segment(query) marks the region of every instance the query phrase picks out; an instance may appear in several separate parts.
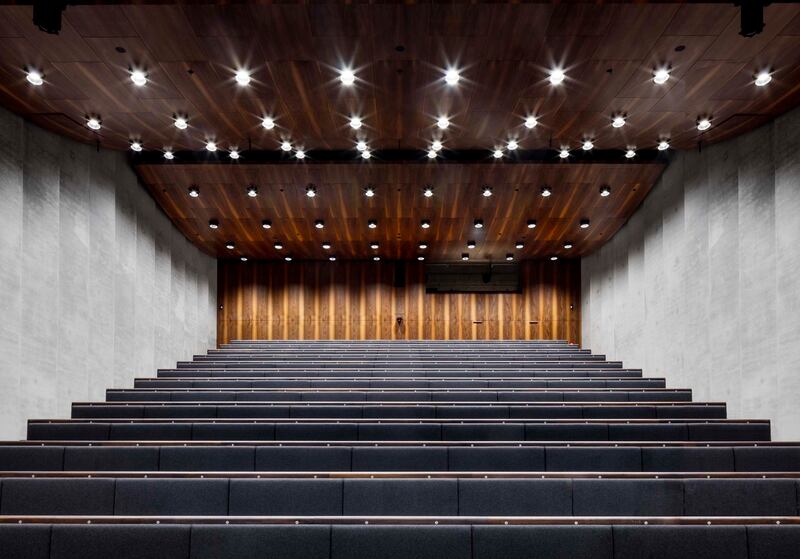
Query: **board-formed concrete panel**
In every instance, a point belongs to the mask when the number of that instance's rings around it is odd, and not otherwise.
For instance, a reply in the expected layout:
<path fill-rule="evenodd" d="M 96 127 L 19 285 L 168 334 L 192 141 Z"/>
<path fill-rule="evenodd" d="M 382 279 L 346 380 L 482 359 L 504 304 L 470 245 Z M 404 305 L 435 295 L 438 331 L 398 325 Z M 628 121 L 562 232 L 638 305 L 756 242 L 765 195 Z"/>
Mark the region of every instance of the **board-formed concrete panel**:
<path fill-rule="evenodd" d="M 138 181 L 123 153 L 100 150 L 41 130 L 6 111 L 0 110 L 0 306 L 0 439 L 24 437 L 26 417 L 68 416 L 70 401 L 103 399 L 105 386 L 130 386 L 134 376 L 153 375 L 157 367 L 168 367 L 216 344 L 216 261 L 192 246 L 172 225 Z"/>
<path fill-rule="evenodd" d="M 608 244 L 582 261 L 582 345 L 632 367 L 643 367 L 647 375 L 666 375 L 673 386 L 692 387 L 696 400 L 727 400 L 729 416 L 773 419 L 773 437 L 779 440 L 800 437 L 800 314 L 800 110 L 796 110 L 747 135 L 697 151 L 676 152 L 652 192 L 630 220 Z"/>

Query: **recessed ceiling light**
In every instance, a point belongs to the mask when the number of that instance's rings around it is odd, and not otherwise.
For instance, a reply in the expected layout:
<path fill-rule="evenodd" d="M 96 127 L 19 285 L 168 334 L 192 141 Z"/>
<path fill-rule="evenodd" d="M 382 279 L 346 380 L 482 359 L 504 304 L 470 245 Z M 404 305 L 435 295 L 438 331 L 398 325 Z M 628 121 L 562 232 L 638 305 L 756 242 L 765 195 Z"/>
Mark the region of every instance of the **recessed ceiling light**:
<path fill-rule="evenodd" d="M 434 140 L 431 145 L 431 150 L 435 152 L 442 150 L 443 146 L 442 142 L 439 140 Z"/>
<path fill-rule="evenodd" d="M 482 190 L 482 195 L 485 197 L 491 197 L 493 193 L 491 186 L 485 185 Z"/>
<path fill-rule="evenodd" d="M 568 149 L 562 148 L 559 152 L 559 157 L 563 159 L 564 159 L 568 158 L 570 154 Z"/>
<path fill-rule="evenodd" d="M 771 82 L 772 78 L 771 74 L 767 71 L 762 71 L 757 74 L 755 78 L 755 85 L 761 87 L 765 86 Z"/>
<path fill-rule="evenodd" d="M 269 116 L 267 116 L 262 119 L 261 123 L 262 127 L 268 130 L 272 130 L 275 126 L 275 122 L 273 118 Z"/>
<path fill-rule="evenodd" d="M 306 188 L 306 195 L 311 198 L 315 197 L 317 193 L 316 188 L 313 184 L 309 184 Z"/>
<path fill-rule="evenodd" d="M 170 160 L 174 159 L 174 155 L 172 151 L 168 149 L 164 151 L 163 157 L 168 160 Z"/>
<path fill-rule="evenodd" d="M 288 141 L 283 141 L 280 147 L 282 151 L 287 152 L 291 151 L 292 150 L 292 146 L 290 142 Z"/>
<path fill-rule="evenodd" d="M 37 70 L 32 69 L 27 72 L 26 78 L 28 82 L 35 86 L 39 86 L 43 84 L 43 75 Z"/>
<path fill-rule="evenodd" d="M 625 157 L 629 159 L 634 158 L 636 155 L 636 153 L 634 149 L 630 148 L 628 148 L 625 153 Z"/>
<path fill-rule="evenodd" d="M 330 256 L 329 257 L 329 261 L 336 261 L 336 256 L 332 255 Z"/>
<path fill-rule="evenodd" d="M 353 129 L 360 129 L 362 126 L 362 120 L 358 117 L 352 117 L 349 122 L 350 127 Z"/>
<path fill-rule="evenodd" d="M 380 261 L 381 257 L 377 255 L 375 255 L 374 257 L 373 255 L 373 260 L 376 261 Z"/>
<path fill-rule="evenodd" d="M 710 119 L 706 118 L 700 118 L 697 122 L 697 128 L 699 131 L 703 131 L 708 130 L 711 126 L 711 124 Z"/>
<path fill-rule="evenodd" d="M 288 255 L 284 257 L 284 259 L 286 262 L 290 262 L 292 261 L 292 257 Z"/>
<path fill-rule="evenodd" d="M 421 250 L 425 250 L 428 248 L 428 244 L 424 242 L 420 242 L 418 245 L 419 249 Z"/>
<path fill-rule="evenodd" d="M 374 197 L 375 195 L 375 189 L 373 186 L 369 185 L 364 189 L 364 193 L 366 197 Z"/>
<path fill-rule="evenodd" d="M 424 229 L 428 229 L 431 227 L 431 223 L 430 220 L 422 220 L 420 226 Z"/>
<path fill-rule="evenodd" d="M 352 85 L 355 81 L 355 75 L 352 70 L 348 68 L 343 68 L 340 72 L 339 78 L 341 83 L 347 86 Z"/>
<path fill-rule="evenodd" d="M 188 126 L 188 122 L 186 118 L 181 116 L 176 116 L 174 119 L 174 126 L 179 129 L 181 130 L 185 130 Z"/>
<path fill-rule="evenodd" d="M 550 71 L 549 80 L 552 85 L 557 85 L 561 84 L 564 80 L 566 76 L 562 69 L 556 68 Z"/>
<path fill-rule="evenodd" d="M 418 261 L 423 261 L 425 260 L 425 256 L 421 255 L 418 255 L 417 258 Z"/>
<path fill-rule="evenodd" d="M 373 242 L 370 244 L 370 248 L 373 250 L 378 250 L 379 246 L 379 243 L 375 242 Z"/>
<path fill-rule="evenodd" d="M 446 83 L 449 85 L 456 85 L 460 79 L 460 73 L 455 69 L 448 69 L 445 74 L 444 78 Z"/>
<path fill-rule="evenodd" d="M 247 195 L 250 197 L 256 197 L 258 194 L 257 187 L 254 185 L 249 185 L 247 188 Z"/>
<path fill-rule="evenodd" d="M 138 141 L 133 141 L 130 146 L 132 151 L 137 152 L 141 152 L 143 149 L 142 144 Z"/>
<path fill-rule="evenodd" d="M 450 123 L 449 119 L 444 116 L 442 116 L 438 118 L 437 122 L 437 126 L 441 129 L 445 129 L 449 127 Z"/>
<path fill-rule="evenodd" d="M 368 228 L 373 229 L 377 228 L 377 221 L 375 220 L 368 220 Z"/>
<path fill-rule="evenodd" d="M 205 147 L 207 151 L 212 152 L 216 152 L 217 148 L 216 142 L 212 141 L 208 141 Z"/>
<path fill-rule="evenodd" d="M 249 72 L 243 69 L 241 69 L 235 72 L 235 79 L 238 84 L 242 86 L 246 86 L 250 83 L 251 79 Z"/>
<path fill-rule="evenodd" d="M 519 145 L 517 141 L 515 140 L 509 140 L 507 144 L 507 148 L 509 151 L 513 151 L 517 149 L 518 149 Z"/>
<path fill-rule="evenodd" d="M 500 149 L 495 149 L 493 152 L 493 156 L 495 159 L 499 159 L 503 157 L 503 151 Z"/>
<path fill-rule="evenodd" d="M 365 150 L 361 152 L 361 157 L 366 160 L 371 158 L 371 153 L 369 150 Z"/>
<path fill-rule="evenodd" d="M 316 220 L 315 223 L 315 228 L 320 229 L 324 228 L 324 221 L 322 220 Z"/>
<path fill-rule="evenodd" d="M 552 192 L 549 186 L 545 185 L 546 186 L 541 187 L 540 193 L 542 197 L 547 197 L 551 196 Z"/>
<path fill-rule="evenodd" d="M 234 160 L 238 160 L 240 156 L 240 155 L 237 149 L 233 148 L 229 150 L 229 157 Z"/>
<path fill-rule="evenodd" d="M 528 129 L 531 129 L 535 127 L 538 123 L 538 121 L 536 117 L 531 115 L 531 116 L 526 117 L 524 124 Z"/>
<path fill-rule="evenodd" d="M 592 150 L 594 146 L 593 142 L 590 140 L 585 140 L 582 145 L 582 150 L 587 151 Z"/>
<path fill-rule="evenodd" d="M 624 126 L 626 124 L 626 120 L 624 116 L 620 115 L 616 115 L 618 116 L 613 117 L 612 123 L 612 127 L 616 128 L 620 128 Z"/>
<path fill-rule="evenodd" d="M 580 228 L 585 229 L 589 227 L 590 225 L 590 221 L 587 219 L 584 219 L 580 220 Z"/>
<path fill-rule="evenodd" d="M 474 249 L 476 246 L 476 242 L 473 240 L 469 240 L 466 245 L 467 247 L 467 249 Z"/>
<path fill-rule="evenodd" d="M 507 253 L 506 256 L 506 260 L 509 261 L 513 261 L 514 259 L 514 255 L 511 253 Z"/>
<path fill-rule="evenodd" d="M 132 70 L 130 74 L 131 81 L 136 85 L 140 87 L 146 85 L 147 81 L 147 76 L 144 71 L 138 70 Z"/>
<path fill-rule="evenodd" d="M 605 197 L 609 196 L 611 192 L 610 186 L 606 185 L 602 185 L 599 190 L 600 196 Z"/>
<path fill-rule="evenodd" d="M 657 149 L 660 151 L 664 151 L 669 149 L 670 145 L 668 141 L 666 140 L 662 140 L 660 141 L 659 141 Z"/>
<path fill-rule="evenodd" d="M 462 261 L 468 261 L 469 259 L 470 258 L 468 253 L 462 253 L 461 257 Z"/>
<path fill-rule="evenodd" d="M 518 241 L 515 245 L 515 248 L 520 249 L 524 248 L 524 244 L 522 241 Z"/>
<path fill-rule="evenodd" d="M 331 244 L 328 242 L 323 242 L 322 245 L 321 245 L 324 250 L 330 250 L 331 248 Z"/>
<path fill-rule="evenodd" d="M 208 222 L 209 229 L 210 228 L 215 230 L 219 228 L 219 222 L 215 219 L 213 219 Z"/>
<path fill-rule="evenodd" d="M 240 257 L 240 259 L 242 262 L 247 262 L 248 260 L 249 259 L 245 256 Z"/>
<path fill-rule="evenodd" d="M 558 260 L 558 256 L 554 255 L 550 257 L 551 262 L 552 261 L 554 261 Z"/>
<path fill-rule="evenodd" d="M 527 223 L 527 228 L 532 229 L 536 227 L 537 225 L 537 224 L 536 220 L 528 220 Z"/>
<path fill-rule="evenodd" d="M 661 68 L 655 70 L 653 74 L 653 82 L 660 85 L 665 83 L 669 79 L 670 75 L 668 68 Z"/>
<path fill-rule="evenodd" d="M 86 124 L 87 127 L 93 130 L 99 130 L 101 127 L 101 122 L 99 118 L 95 117 L 91 117 L 87 119 Z"/>
<path fill-rule="evenodd" d="M 306 156 L 305 151 L 301 149 L 297 149 L 295 153 L 295 157 L 299 160 L 303 160 Z"/>
<path fill-rule="evenodd" d="M 357 151 L 363 152 L 363 151 L 367 150 L 367 146 L 368 147 L 366 142 L 362 140 L 357 142 L 356 147 Z"/>
<path fill-rule="evenodd" d="M 430 159 L 435 159 L 437 156 L 437 151 L 430 149 L 427 153 L 427 157 Z"/>
<path fill-rule="evenodd" d="M 276 250 L 282 250 L 283 248 L 283 244 L 280 242 L 275 242 L 274 245 L 273 245 Z"/>
<path fill-rule="evenodd" d="M 474 228 L 479 229 L 483 228 L 484 224 L 482 219 L 477 219 L 475 220 L 474 221 Z"/>
<path fill-rule="evenodd" d="M 431 186 L 425 186 L 423 190 L 423 195 L 426 197 L 432 197 L 433 195 L 433 190 Z"/>
<path fill-rule="evenodd" d="M 272 227 L 271 221 L 269 220 L 263 220 L 262 223 L 262 228 L 267 229 L 271 229 Z"/>
<path fill-rule="evenodd" d="M 190 197 L 196 198 L 200 196 L 200 191 L 198 187 L 196 186 L 192 186 L 188 188 L 188 193 Z"/>
<path fill-rule="evenodd" d="M 568 250 L 572 248 L 573 246 L 574 245 L 570 242 L 566 242 L 563 246 L 563 248 Z"/>
<path fill-rule="evenodd" d="M 232 250 L 235 248 L 235 244 L 232 242 L 227 242 L 226 244 L 226 248 L 230 250 Z"/>

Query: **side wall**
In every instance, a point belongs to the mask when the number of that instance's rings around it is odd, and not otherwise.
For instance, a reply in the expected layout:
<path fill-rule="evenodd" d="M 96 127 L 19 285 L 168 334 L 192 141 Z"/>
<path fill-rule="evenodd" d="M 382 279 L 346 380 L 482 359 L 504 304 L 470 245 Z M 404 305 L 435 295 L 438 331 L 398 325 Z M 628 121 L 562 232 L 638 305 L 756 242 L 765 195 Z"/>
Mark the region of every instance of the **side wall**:
<path fill-rule="evenodd" d="M 698 151 L 677 153 L 646 201 L 623 229 L 598 252 L 582 261 L 583 345 L 645 370 L 647 375 L 665 375 L 672 386 L 688 386 L 695 390 L 695 398 L 728 401 L 730 417 L 772 418 L 774 439 L 800 438 L 800 212 L 800 111 L 796 110 L 757 130 L 727 142 Z"/>
<path fill-rule="evenodd" d="M 69 417 L 69 402 L 104 399 L 105 387 L 130 386 L 135 375 L 152 375 L 157 367 L 165 367 L 214 345 L 216 334 L 216 260 L 200 253 L 173 226 L 136 179 L 123 154 L 96 149 L 41 130 L 6 111 L 0 110 L 0 351 L 0 439 L 23 437 L 27 417 Z"/>
<path fill-rule="evenodd" d="M 579 261 L 526 261 L 521 264 L 522 294 L 425 294 L 425 266 L 417 261 L 403 263 L 402 281 L 394 282 L 398 262 L 259 262 L 219 261 L 219 289 L 218 342 L 225 343 L 232 339 L 525 339 L 531 338 L 580 340 Z M 402 317 L 402 324 L 398 326 L 397 317 Z"/>

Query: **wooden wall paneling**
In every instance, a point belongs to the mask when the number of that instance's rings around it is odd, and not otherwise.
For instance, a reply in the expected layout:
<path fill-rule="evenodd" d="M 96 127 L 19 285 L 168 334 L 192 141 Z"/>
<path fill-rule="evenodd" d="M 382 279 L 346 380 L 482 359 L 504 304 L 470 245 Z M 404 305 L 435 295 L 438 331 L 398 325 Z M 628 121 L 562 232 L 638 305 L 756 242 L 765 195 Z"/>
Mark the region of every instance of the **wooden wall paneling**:
<path fill-rule="evenodd" d="M 297 262 L 252 261 L 247 263 L 222 259 L 219 266 L 218 343 L 247 338 L 268 339 L 567 339 L 580 342 L 579 260 L 543 261 L 525 261 L 520 263 L 522 288 L 520 293 L 449 293 L 429 294 L 425 292 L 425 265 L 418 262 L 369 261 Z M 405 279 L 405 286 L 395 285 L 397 269 Z"/>

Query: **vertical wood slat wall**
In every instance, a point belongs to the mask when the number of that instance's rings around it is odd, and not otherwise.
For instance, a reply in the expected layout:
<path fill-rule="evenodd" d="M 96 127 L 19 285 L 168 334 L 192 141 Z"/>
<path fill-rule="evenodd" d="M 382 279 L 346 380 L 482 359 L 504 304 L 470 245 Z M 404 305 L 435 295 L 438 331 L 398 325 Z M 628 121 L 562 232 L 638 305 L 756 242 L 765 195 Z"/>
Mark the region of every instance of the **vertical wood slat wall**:
<path fill-rule="evenodd" d="M 405 287 L 395 287 L 395 270 L 400 263 L 391 261 L 371 262 L 352 261 L 332 262 L 318 261 L 285 263 L 268 261 L 243 262 L 220 260 L 218 267 L 218 345 L 234 339 L 443 339 L 462 340 L 485 339 L 565 339 L 580 344 L 580 260 L 524 261 L 520 263 L 522 293 L 487 293 L 429 294 L 425 292 L 425 265 L 417 262 L 405 262 Z"/>

